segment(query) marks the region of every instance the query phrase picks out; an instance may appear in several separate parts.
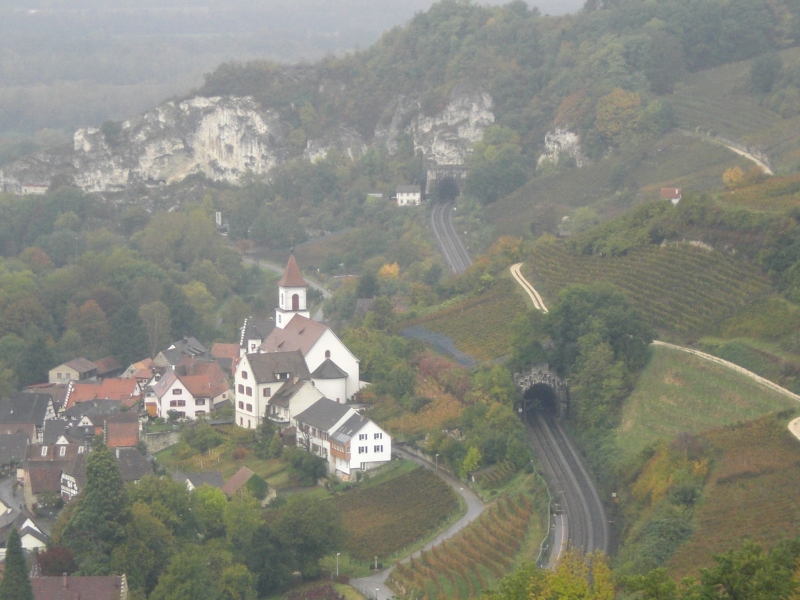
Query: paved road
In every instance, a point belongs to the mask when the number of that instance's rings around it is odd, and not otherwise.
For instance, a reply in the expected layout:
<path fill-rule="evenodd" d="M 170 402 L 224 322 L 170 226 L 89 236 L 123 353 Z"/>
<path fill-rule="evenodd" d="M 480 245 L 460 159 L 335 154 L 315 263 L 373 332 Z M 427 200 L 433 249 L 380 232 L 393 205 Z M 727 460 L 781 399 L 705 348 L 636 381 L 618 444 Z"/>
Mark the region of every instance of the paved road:
<path fill-rule="evenodd" d="M 434 204 L 431 216 L 431 227 L 435 238 L 451 271 L 455 274 L 463 273 L 472 263 L 470 256 L 455 229 L 452 218 L 455 207 L 453 202 Z"/>
<path fill-rule="evenodd" d="M 248 257 L 243 257 L 243 263 L 247 265 L 257 265 L 260 269 L 269 270 L 282 275 L 285 269 L 286 268 L 262 259 L 256 259 Z M 311 287 L 321 293 L 324 299 L 330 298 L 332 294 L 320 284 L 316 282 L 304 275 L 304 277 Z M 321 305 L 313 316 L 313 320 L 320 322 L 324 320 L 324 315 L 322 306 Z"/>
<path fill-rule="evenodd" d="M 394 448 L 393 453 L 403 458 L 412 460 L 430 470 L 434 470 L 445 481 L 463 498 L 467 506 L 467 512 L 455 523 L 420 550 L 399 561 L 405 563 L 418 556 L 424 551 L 429 550 L 433 547 L 452 537 L 481 515 L 484 509 L 484 505 L 478 497 L 470 488 L 441 469 L 436 470 L 434 464 L 427 460 L 406 452 L 399 448 Z M 350 583 L 368 597 L 377 600 L 386 600 L 396 594 L 385 584 L 395 567 L 394 565 L 389 568 L 364 578 L 353 579 Z"/>

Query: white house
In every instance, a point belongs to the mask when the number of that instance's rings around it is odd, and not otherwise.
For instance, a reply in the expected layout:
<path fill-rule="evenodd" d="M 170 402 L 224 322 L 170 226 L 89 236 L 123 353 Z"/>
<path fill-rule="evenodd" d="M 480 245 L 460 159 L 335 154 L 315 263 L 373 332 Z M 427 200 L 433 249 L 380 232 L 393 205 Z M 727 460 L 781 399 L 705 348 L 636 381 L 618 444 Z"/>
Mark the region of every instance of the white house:
<path fill-rule="evenodd" d="M 304 411 L 316 402 L 325 396 L 311 381 L 301 380 L 293 383 L 285 382 L 272 397 L 268 400 L 267 417 L 282 430 L 291 426 L 297 426 L 294 417 Z"/>
<path fill-rule="evenodd" d="M 328 462 L 329 472 L 345 480 L 349 480 L 353 476 L 354 471 L 371 469 L 391 460 L 391 437 L 374 422 L 360 415 L 350 407 L 335 402 L 327 398 L 323 398 L 295 417 L 297 431 L 296 436 L 298 446 L 323 458 Z"/>
<path fill-rule="evenodd" d="M 255 430 L 266 416 L 270 398 L 285 384 L 293 385 L 299 381 L 310 381 L 310 374 L 304 358 L 301 352 L 296 350 L 265 353 L 245 354 L 237 363 L 234 375 L 235 422 L 241 427 Z"/>
<path fill-rule="evenodd" d="M 261 351 L 268 353 L 299 350 L 304 357 L 309 370 L 315 372 L 328 358 L 345 375 L 343 391 L 332 399 L 342 402 L 348 401 L 359 389 L 359 361 L 331 329 L 302 315 L 297 314 L 284 328 L 275 328 L 260 347 Z"/>
<path fill-rule="evenodd" d="M 156 398 L 157 408 L 157 415 L 162 418 L 169 418 L 169 411 L 176 411 L 179 418 L 195 419 L 199 415 L 206 414 L 210 409 L 209 402 L 204 398 L 196 400 L 184 384 L 180 380 L 174 370 L 168 369 L 156 384 L 151 387 Z"/>
<path fill-rule="evenodd" d="M 407 206 L 411 205 L 415 206 L 419 206 L 421 202 L 421 187 L 418 185 L 398 185 L 396 188 L 396 200 L 398 206 Z"/>
<path fill-rule="evenodd" d="M 278 282 L 279 292 L 279 300 L 275 318 L 275 327 L 282 329 L 288 324 L 295 315 L 301 315 L 309 319 L 310 314 L 307 308 L 307 294 L 308 284 L 302 276 L 293 254 L 289 258 L 283 276 Z"/>

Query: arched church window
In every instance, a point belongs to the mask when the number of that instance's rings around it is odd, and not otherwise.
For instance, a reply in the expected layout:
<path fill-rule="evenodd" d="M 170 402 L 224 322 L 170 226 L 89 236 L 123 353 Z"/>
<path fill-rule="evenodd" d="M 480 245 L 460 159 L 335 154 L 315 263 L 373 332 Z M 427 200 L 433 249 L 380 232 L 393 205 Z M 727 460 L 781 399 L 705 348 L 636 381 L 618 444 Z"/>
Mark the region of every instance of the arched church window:
<path fill-rule="evenodd" d="M 294 311 L 298 311 L 299 309 L 299 294 L 294 294 L 292 297 L 292 310 Z"/>
<path fill-rule="evenodd" d="M 331 354 L 330 350 L 326 350 L 325 352 L 325 356 L 326 358 L 330 358 Z"/>

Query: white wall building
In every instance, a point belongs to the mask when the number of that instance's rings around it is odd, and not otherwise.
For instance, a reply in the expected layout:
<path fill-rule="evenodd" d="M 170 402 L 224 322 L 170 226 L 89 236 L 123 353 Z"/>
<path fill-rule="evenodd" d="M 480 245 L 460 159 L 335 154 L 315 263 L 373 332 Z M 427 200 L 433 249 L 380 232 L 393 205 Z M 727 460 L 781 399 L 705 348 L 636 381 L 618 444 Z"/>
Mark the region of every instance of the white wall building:
<path fill-rule="evenodd" d="M 396 188 L 396 200 L 398 206 L 419 206 L 421 202 L 421 187 L 418 185 L 398 185 Z"/>
<path fill-rule="evenodd" d="M 374 468 L 391 460 L 391 437 L 374 422 L 360 415 L 350 407 L 335 402 L 327 398 L 323 398 L 295 417 L 297 432 L 297 442 L 298 446 L 323 458 L 328 462 L 329 472 L 345 480 L 351 479 L 356 471 L 364 471 Z"/>
<path fill-rule="evenodd" d="M 302 276 L 293 254 L 289 258 L 283 276 L 278 282 L 279 290 L 279 300 L 275 318 L 275 327 L 283 329 L 295 315 L 301 315 L 309 319 L 310 314 L 307 308 L 307 292 L 308 284 Z"/>

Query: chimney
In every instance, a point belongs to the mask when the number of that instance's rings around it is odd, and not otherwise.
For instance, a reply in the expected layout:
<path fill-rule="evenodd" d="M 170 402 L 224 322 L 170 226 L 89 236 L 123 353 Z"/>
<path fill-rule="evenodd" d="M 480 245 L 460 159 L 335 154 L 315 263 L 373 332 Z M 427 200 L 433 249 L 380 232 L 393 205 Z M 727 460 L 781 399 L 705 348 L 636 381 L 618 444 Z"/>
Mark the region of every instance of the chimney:
<path fill-rule="evenodd" d="M 116 458 L 119 459 L 120 457 L 120 448 L 116 448 Z"/>
<path fill-rule="evenodd" d="M 68 575 L 65 571 L 62 576 L 62 589 L 66 590 L 68 586 Z"/>

